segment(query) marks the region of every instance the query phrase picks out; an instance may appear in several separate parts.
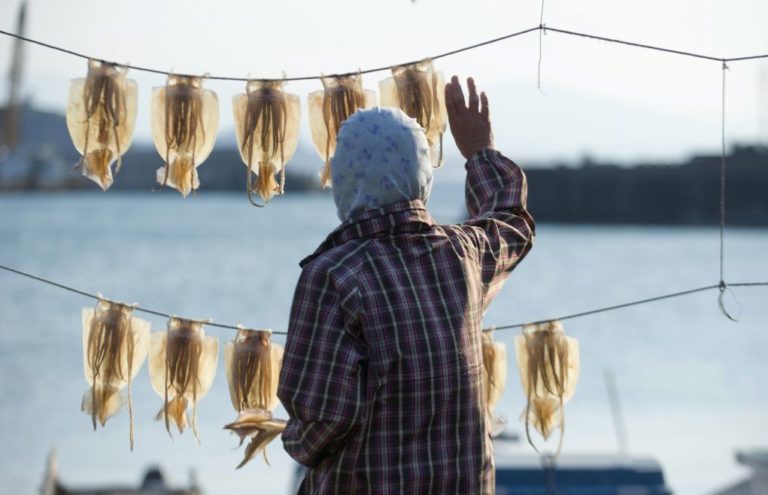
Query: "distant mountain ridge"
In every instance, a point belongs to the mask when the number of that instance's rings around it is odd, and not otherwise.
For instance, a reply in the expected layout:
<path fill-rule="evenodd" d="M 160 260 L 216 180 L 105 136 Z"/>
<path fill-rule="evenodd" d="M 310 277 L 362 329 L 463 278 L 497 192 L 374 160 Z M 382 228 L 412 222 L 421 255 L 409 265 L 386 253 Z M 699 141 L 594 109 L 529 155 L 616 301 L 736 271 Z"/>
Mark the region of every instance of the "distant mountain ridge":
<path fill-rule="evenodd" d="M 11 156 L 4 157 L 0 152 L 0 189 L 67 189 L 88 188 L 96 186 L 91 181 L 70 171 L 80 158 L 70 139 L 64 116 L 54 112 L 41 111 L 25 104 L 22 115 L 21 143 Z M 222 191 L 246 191 L 246 168 L 233 141 L 221 140 L 204 164 L 197 168 L 202 189 Z M 152 144 L 135 142 L 123 157 L 123 165 L 111 189 L 120 190 L 149 190 L 157 187 L 155 170 L 163 165 L 163 161 Z M 294 170 L 296 164 L 302 164 L 304 169 L 321 169 L 322 161 L 314 150 L 300 143 L 290 164 L 286 168 L 286 191 L 320 190 L 319 181 L 309 173 Z M 4 110 L 0 108 L 0 122 Z"/>

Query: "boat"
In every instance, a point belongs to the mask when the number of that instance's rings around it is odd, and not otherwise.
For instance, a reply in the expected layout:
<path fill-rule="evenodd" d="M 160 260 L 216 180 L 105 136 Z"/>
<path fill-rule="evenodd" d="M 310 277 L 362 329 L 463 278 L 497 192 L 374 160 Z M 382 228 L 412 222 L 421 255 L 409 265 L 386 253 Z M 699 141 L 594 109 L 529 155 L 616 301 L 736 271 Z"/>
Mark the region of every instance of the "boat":
<path fill-rule="evenodd" d="M 768 449 L 757 449 L 759 450 L 741 451 L 736 451 L 736 460 L 741 464 L 750 468 L 751 472 L 750 476 L 738 482 L 716 492 L 712 495 L 763 495 L 768 494 Z"/>
<path fill-rule="evenodd" d="M 666 484 L 662 468 L 658 462 L 652 458 L 605 454 L 591 455 L 561 454 L 555 462 L 550 456 L 519 455 L 508 455 L 498 452 L 494 455 L 496 466 L 496 495 L 671 495 L 672 491 Z"/>

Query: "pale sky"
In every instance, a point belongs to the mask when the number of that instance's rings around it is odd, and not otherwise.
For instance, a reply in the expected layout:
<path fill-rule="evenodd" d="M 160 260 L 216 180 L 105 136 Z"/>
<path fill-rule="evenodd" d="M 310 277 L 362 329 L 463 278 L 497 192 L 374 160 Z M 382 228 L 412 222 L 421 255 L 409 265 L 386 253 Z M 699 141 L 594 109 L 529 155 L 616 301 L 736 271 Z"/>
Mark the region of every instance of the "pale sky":
<path fill-rule="evenodd" d="M 265 77 L 293 76 L 340 72 L 402 63 L 538 25 L 539 0 L 418 0 L 356 1 L 348 0 L 259 2 L 254 0 L 180 1 L 30 0 L 27 36 L 108 60 L 188 73 Z M 481 89 L 488 91 L 497 145 L 507 154 L 521 161 L 574 160 L 587 153 L 599 159 L 637 160 L 684 157 L 691 152 L 718 152 L 720 133 L 720 64 L 550 33 L 544 37 L 542 83 L 544 95 L 536 89 L 538 32 L 437 61 L 435 66 L 446 74 L 474 75 Z M 764 0 L 649 0 L 639 1 L 595 0 L 547 0 L 544 22 L 551 26 L 720 56 L 768 53 L 768 3 Z M 728 142 L 768 141 L 768 61 L 732 63 L 728 76 Z M 40 106 L 63 110 L 70 79 L 85 76 L 86 61 L 28 44 L 24 93 Z M 149 140 L 149 89 L 165 84 L 163 76 L 132 71 L 128 74 L 139 82 L 140 100 L 136 141 Z M 220 142 L 232 142 L 231 97 L 244 90 L 243 82 L 207 82 L 220 97 Z M 302 97 L 302 134 L 309 145 L 305 94 L 320 88 L 319 81 L 289 83 L 285 89 Z M 13 31 L 19 0 L 4 0 L 0 5 L 0 28 Z M 5 73 L 10 61 L 11 40 L 0 36 L 0 69 Z M 365 86 L 374 90 L 386 72 L 365 76 Z M 3 97 L 8 89 L 5 80 L 0 85 Z M 455 150 L 449 138 L 449 155 Z"/>

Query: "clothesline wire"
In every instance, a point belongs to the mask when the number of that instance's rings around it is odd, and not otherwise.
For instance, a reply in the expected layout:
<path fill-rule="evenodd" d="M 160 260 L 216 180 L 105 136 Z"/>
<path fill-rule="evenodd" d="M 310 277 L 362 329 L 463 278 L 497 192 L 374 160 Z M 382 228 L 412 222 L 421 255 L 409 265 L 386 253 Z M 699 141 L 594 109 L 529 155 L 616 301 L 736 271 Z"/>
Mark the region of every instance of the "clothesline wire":
<path fill-rule="evenodd" d="M 526 323 L 519 323 L 510 325 L 496 326 L 486 329 L 489 330 L 503 330 L 519 328 L 529 324 L 538 324 L 557 320 L 560 321 L 578 318 L 582 317 L 650 303 L 675 298 L 692 294 L 721 288 L 721 283 L 709 285 L 695 288 L 634 301 L 585 311 Z M 768 286 L 768 282 L 740 282 L 738 283 L 728 283 L 727 286 L 732 287 L 757 287 Z"/>
<path fill-rule="evenodd" d="M 513 329 L 522 327 L 528 324 L 535 324 L 558 320 L 562 321 L 596 314 L 650 303 L 720 288 L 721 283 L 710 285 L 634 301 L 585 311 L 562 316 L 529 322 L 510 325 L 496 326 L 485 329 L 484 331 Z M 105 299 L 97 294 L 91 293 L 14 268 L 0 264 L 0 269 L 46 284 L 95 300 Z M 141 306 L 135 306 L 133 310 L 166 318 L 177 316 L 171 314 L 146 308 Z M 759 287 L 768 286 L 768 282 L 739 282 L 726 284 L 731 287 Z M 224 329 L 239 330 L 241 326 L 210 322 L 205 325 Z M 287 335 L 286 331 L 273 331 L 272 333 L 278 335 Z"/>
<path fill-rule="evenodd" d="M 544 25 L 543 22 L 537 26 L 435 55 L 429 58 L 435 60 L 503 41 L 537 31 L 541 34 L 549 31 L 561 34 L 645 49 L 701 59 L 726 63 L 740 61 L 760 59 L 768 59 L 768 54 L 762 54 L 725 58 L 624 40 L 563 29 Z M 0 30 L 0 34 L 80 58 L 97 60 L 107 63 L 119 65 L 133 70 L 164 75 L 168 75 L 173 72 L 128 64 L 120 64 L 97 57 L 90 56 L 79 52 L 3 30 Z M 315 80 L 325 76 L 318 75 L 278 78 L 262 78 L 207 75 L 206 78 L 210 80 L 235 81 L 247 81 L 251 79 L 296 81 Z M 384 66 L 368 69 L 332 75 L 366 74 L 388 70 L 393 66 Z"/>
<path fill-rule="evenodd" d="M 732 61 L 737 59 L 719 57 L 664 47 L 642 43 L 623 40 L 563 29 L 547 26 L 542 26 L 541 30 L 578 37 L 587 38 L 593 40 L 639 48 L 695 58 L 721 62 Z M 756 55 L 749 56 L 749 58 L 768 58 L 768 54 Z"/>
<path fill-rule="evenodd" d="M 92 299 L 99 300 L 105 299 L 98 295 L 81 290 L 64 284 L 19 270 L 5 265 L 0 265 L 0 269 L 43 283 Z M 175 315 L 139 306 L 135 306 L 134 311 L 141 312 L 167 318 L 175 317 Z M 207 326 L 215 327 L 225 329 L 238 330 L 242 327 L 235 325 L 221 324 L 208 321 Z M 272 334 L 285 335 L 287 332 L 273 331 Z"/>
<path fill-rule="evenodd" d="M 541 35 L 549 31 L 561 34 L 656 51 L 695 58 L 721 62 L 722 66 L 720 201 L 720 255 L 719 259 L 720 277 L 719 282 L 715 284 L 610 306 L 534 322 L 539 323 L 555 320 L 566 320 L 678 297 L 715 289 L 720 289 L 720 308 L 727 317 L 733 319 L 725 310 L 722 303 L 723 294 L 728 286 L 745 287 L 767 286 L 768 282 L 749 282 L 726 284 L 724 280 L 725 183 L 726 147 L 725 119 L 726 106 L 726 71 L 730 62 L 768 58 L 768 54 L 724 58 L 623 40 L 546 26 L 543 24 L 544 3 L 542 0 L 540 22 L 538 26 L 432 56 L 432 61 L 537 31 L 539 32 L 539 48 L 538 83 L 540 88 L 541 54 Z M 94 294 L 0 264 L 1 269 L 86 297 L 98 300 L 103 299 L 98 295 Z M 0 29 L 0 34 L 85 59 L 94 59 L 109 63 L 115 63 L 5 31 Z M 171 72 L 139 66 L 118 64 L 133 70 L 166 75 Z M 170 318 L 172 314 L 137 306 L 133 310 L 153 315 Z M 208 80 L 246 81 L 250 78 L 207 75 Z M 391 66 L 386 66 L 352 72 L 346 74 L 365 74 L 389 70 Z M 281 78 L 286 81 L 294 81 L 319 79 L 324 76 L 301 76 Z M 210 322 L 208 326 L 226 329 L 238 330 L 240 326 L 214 323 Z M 511 325 L 495 326 L 495 330 L 519 328 L 527 323 L 520 323 Z M 276 331 L 275 334 L 284 335 L 287 332 Z"/>

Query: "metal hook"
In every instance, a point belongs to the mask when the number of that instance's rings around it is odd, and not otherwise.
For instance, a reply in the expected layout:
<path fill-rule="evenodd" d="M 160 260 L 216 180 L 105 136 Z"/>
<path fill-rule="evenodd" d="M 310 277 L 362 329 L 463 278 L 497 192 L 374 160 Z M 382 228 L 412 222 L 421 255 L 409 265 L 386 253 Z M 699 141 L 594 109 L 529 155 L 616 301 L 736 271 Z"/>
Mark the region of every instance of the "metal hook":
<path fill-rule="evenodd" d="M 730 320 L 734 322 L 738 322 L 739 314 L 735 317 L 731 315 L 725 307 L 724 298 L 726 291 L 729 291 L 728 287 L 725 281 L 721 280 L 719 284 L 718 306 L 722 314 Z M 739 312 L 740 314 L 741 306 L 733 291 L 730 291 L 734 300 L 738 306 Z"/>

